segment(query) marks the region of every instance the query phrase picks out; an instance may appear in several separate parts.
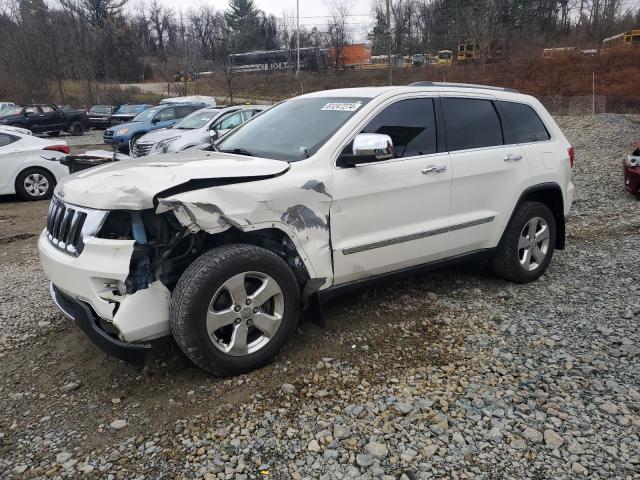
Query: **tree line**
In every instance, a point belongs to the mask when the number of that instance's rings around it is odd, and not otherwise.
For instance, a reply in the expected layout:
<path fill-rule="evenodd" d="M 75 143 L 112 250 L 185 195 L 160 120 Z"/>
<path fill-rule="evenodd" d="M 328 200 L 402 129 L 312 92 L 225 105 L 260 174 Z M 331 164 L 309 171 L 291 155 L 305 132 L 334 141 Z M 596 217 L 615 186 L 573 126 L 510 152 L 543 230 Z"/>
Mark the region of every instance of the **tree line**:
<path fill-rule="evenodd" d="M 152 79 L 171 81 L 177 71 L 203 71 L 215 68 L 228 69 L 229 55 L 253 50 L 292 49 L 296 46 L 296 24 L 293 11 L 282 18 L 258 9 L 253 0 L 230 0 L 227 8 L 221 11 L 205 5 L 179 12 L 158 0 L 150 0 L 134 5 L 121 0 L 0 0 L 0 88 L 0 97 L 9 94 L 20 101 L 45 100 L 54 92 L 64 103 L 66 79 L 83 83 L 86 101 L 94 100 L 97 82 L 136 82 Z M 606 36 L 640 25 L 640 11 L 626 0 L 390 0 L 390 25 L 387 20 L 385 0 L 372 0 L 372 17 L 366 35 L 375 54 L 387 53 L 390 46 L 394 54 L 409 54 L 455 47 L 460 40 L 472 39 L 484 45 L 501 45 L 513 52 L 544 46 L 560 46 L 566 44 L 596 45 Z M 300 28 L 300 47 L 339 48 L 363 36 L 357 35 L 355 18 L 347 0 L 334 0 L 329 3 L 326 21 L 312 28 Z"/>

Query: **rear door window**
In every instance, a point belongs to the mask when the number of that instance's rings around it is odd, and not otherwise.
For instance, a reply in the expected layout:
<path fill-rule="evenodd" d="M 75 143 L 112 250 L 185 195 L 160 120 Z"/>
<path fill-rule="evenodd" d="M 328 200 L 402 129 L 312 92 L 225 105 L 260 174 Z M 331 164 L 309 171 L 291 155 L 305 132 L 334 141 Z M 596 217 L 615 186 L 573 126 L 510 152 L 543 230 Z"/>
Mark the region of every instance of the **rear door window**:
<path fill-rule="evenodd" d="M 500 101 L 497 104 L 501 116 L 504 133 L 505 144 L 515 144 L 545 141 L 551 138 L 544 124 L 535 111 L 529 105 L 512 102 Z"/>
<path fill-rule="evenodd" d="M 502 145 L 503 141 L 500 120 L 491 100 L 467 98 L 445 98 L 442 101 L 448 150 L 455 151 L 478 148 L 482 148 Z"/>
<path fill-rule="evenodd" d="M 387 107 L 381 112 L 363 129 L 361 133 L 377 133 L 389 135 L 392 139 L 395 150 L 396 158 L 417 156 L 435 153 L 437 144 L 436 126 L 433 100 L 429 98 L 402 100 Z"/>
<path fill-rule="evenodd" d="M 2 133 L 0 133 L 0 148 L 8 145 L 18 140 L 20 138 L 14 136 Z"/>

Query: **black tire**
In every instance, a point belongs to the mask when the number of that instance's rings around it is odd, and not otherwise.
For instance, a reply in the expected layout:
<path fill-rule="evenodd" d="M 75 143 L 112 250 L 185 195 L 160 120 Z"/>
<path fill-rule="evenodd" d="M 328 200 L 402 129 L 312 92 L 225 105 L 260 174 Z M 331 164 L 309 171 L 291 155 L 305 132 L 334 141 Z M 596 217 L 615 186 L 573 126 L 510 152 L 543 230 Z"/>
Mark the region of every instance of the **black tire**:
<path fill-rule="evenodd" d="M 506 280 L 517 283 L 527 283 L 538 279 L 546 270 L 552 258 L 556 242 L 556 228 L 555 217 L 547 206 L 539 202 L 525 201 L 518 206 L 503 235 L 493 260 L 493 267 L 496 274 Z M 523 259 L 527 250 L 519 248 L 520 239 L 526 226 L 536 217 L 543 218 L 548 228 L 548 246 L 543 260 L 532 270 L 525 268 L 521 262 L 521 254 Z"/>
<path fill-rule="evenodd" d="M 51 198 L 52 195 L 55 188 L 56 182 L 55 177 L 49 171 L 38 168 L 29 168 L 20 173 L 17 177 L 15 186 L 16 192 L 22 199 L 29 201 L 45 200 Z M 48 188 L 44 194 L 40 195 L 35 195 L 29 192 L 25 186 L 25 180 L 30 176 L 36 176 L 39 175 L 44 176 L 48 184 Z"/>
<path fill-rule="evenodd" d="M 173 293 L 170 308 L 170 323 L 173 336 L 185 355 L 195 364 L 207 372 L 220 376 L 240 374 L 261 367 L 272 360 L 288 338 L 296 329 L 300 306 L 300 288 L 295 276 L 286 263 L 275 254 L 265 249 L 251 245 L 235 244 L 212 249 L 195 260 L 182 275 Z M 267 275 L 276 281 L 282 292 L 284 308 L 280 325 L 268 342 L 257 351 L 240 356 L 233 356 L 218 349 L 214 344 L 207 331 L 206 324 L 206 315 L 212 298 L 228 279 L 243 272 L 259 272 Z"/>
<path fill-rule="evenodd" d="M 134 147 L 137 142 L 144 134 L 143 133 L 140 133 L 133 135 L 129 142 L 127 148 L 128 148 L 128 152 L 132 157 L 133 155 Z"/>
<path fill-rule="evenodd" d="M 84 127 L 81 122 L 75 121 L 70 124 L 69 129 L 69 133 L 73 136 L 82 136 L 84 133 Z"/>

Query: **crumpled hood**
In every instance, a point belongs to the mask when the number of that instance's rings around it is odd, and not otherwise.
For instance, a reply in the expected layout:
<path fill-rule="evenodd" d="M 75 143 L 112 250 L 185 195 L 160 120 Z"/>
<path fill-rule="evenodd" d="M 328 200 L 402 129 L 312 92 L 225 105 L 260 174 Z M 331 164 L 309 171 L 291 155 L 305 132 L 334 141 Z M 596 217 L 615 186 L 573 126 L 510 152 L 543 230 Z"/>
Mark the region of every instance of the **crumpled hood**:
<path fill-rule="evenodd" d="M 187 183 L 192 180 L 210 180 L 230 178 L 247 178 L 276 176 L 289 170 L 289 164 L 283 161 L 196 150 L 179 153 L 131 159 L 94 167 L 63 178 L 56 188 L 55 194 L 65 202 L 88 208 L 111 210 L 119 209 L 140 210 L 154 207 L 153 202 L 154 196 L 170 188 Z M 200 186 L 194 188 L 204 188 Z"/>

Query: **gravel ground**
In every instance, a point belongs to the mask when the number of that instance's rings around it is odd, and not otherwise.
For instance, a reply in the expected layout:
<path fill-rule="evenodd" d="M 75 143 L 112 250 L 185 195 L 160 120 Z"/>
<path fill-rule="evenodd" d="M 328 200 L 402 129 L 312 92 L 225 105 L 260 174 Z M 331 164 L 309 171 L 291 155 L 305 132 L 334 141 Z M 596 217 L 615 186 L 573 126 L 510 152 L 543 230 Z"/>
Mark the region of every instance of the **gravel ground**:
<path fill-rule="evenodd" d="M 482 260 L 384 285 L 328 304 L 326 329 L 304 322 L 275 363 L 253 373 L 231 379 L 210 378 L 189 364 L 170 341 L 159 343 L 147 367 L 138 372 L 102 354 L 54 310 L 47 297 L 45 280 L 37 265 L 34 237 L 17 238 L 23 204 L 3 203 L 0 227 L 11 225 L 11 238 L 3 245 L 0 268 L 4 288 L 0 292 L 0 439 L 0 478 L 190 478 L 221 479 L 266 478 L 404 478 L 518 478 L 640 478 L 640 274 L 636 258 L 640 235 L 639 202 L 622 190 L 621 159 L 632 139 L 640 138 L 640 116 L 600 115 L 593 117 L 560 117 L 558 121 L 578 153 L 574 175 L 576 199 L 568 227 L 568 249 L 557 253 L 547 273 L 534 284 L 515 285 L 496 280 Z M 40 227 L 47 205 L 31 212 L 24 231 L 28 234 Z"/>

